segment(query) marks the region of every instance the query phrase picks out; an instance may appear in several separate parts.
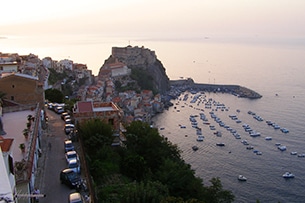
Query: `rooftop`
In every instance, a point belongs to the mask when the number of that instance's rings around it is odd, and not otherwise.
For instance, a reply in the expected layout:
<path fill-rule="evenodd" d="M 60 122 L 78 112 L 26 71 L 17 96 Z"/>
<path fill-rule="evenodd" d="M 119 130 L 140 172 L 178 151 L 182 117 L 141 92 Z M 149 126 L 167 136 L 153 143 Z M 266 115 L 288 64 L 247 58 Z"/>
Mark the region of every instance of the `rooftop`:
<path fill-rule="evenodd" d="M 112 111 L 118 111 L 118 108 L 112 103 L 103 103 L 88 101 L 84 102 L 77 102 L 76 106 L 75 107 L 74 112 L 78 113 L 91 112 L 95 112 Z"/>
<path fill-rule="evenodd" d="M 2 138 L 7 139 L 9 139 L 2 143 L 0 143 L 0 146 L 4 148 L 2 148 L 3 153 L 8 152 L 4 150 L 9 150 L 9 146 L 7 145 L 11 145 L 10 149 L 12 153 L 15 162 L 16 161 L 20 161 L 23 159 L 25 159 L 28 152 L 27 150 L 28 144 L 28 140 L 24 137 L 23 132 L 23 131 L 26 127 L 27 120 L 27 116 L 30 115 L 35 116 L 34 113 L 36 112 L 28 110 L 24 110 L 26 111 L 21 111 L 9 113 L 5 113 L 2 118 L 3 128 L 6 133 L 6 135 L 2 135 Z M 26 152 L 22 153 L 18 146 L 22 143 L 24 143 L 26 147 Z"/>

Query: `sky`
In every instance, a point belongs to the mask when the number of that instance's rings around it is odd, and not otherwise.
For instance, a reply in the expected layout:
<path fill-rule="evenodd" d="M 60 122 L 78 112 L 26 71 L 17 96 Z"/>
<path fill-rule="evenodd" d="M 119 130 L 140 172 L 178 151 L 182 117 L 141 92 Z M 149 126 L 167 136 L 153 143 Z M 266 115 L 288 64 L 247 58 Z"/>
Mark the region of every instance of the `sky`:
<path fill-rule="evenodd" d="M 169 48 L 156 43 L 166 41 L 193 41 L 209 39 L 215 40 L 222 39 L 255 40 L 259 39 L 261 43 L 269 42 L 278 39 L 286 38 L 293 39 L 294 44 L 305 44 L 305 0 L 176 0 L 66 0 L 54 0 L 50 1 L 40 0 L 9 0 L 1 2 L 0 23 L 0 52 L 26 54 L 33 53 L 41 58 L 49 56 L 56 60 L 69 58 L 75 62 L 87 64 L 89 69 L 93 70 L 94 74 L 98 73 L 100 67 L 111 54 L 111 46 L 126 46 L 130 44 L 134 46 L 143 46 L 155 51 L 159 59 L 166 65 L 178 64 L 175 57 L 169 55 L 173 53 Z"/>
<path fill-rule="evenodd" d="M 0 23 L 0 37 L 4 37 L 8 35 L 19 35 L 28 34 L 35 35 L 52 34 L 56 35 L 63 34 L 72 34 L 79 33 L 91 35 L 98 33 L 105 35 L 118 36 L 123 35 L 127 36 L 156 37 L 196 37 L 204 35 L 263 35 L 294 36 L 301 37 L 305 35 L 305 0 L 191 0 L 187 1 L 183 0 L 99 0 L 89 0 L 85 1 L 75 0 L 54 0 L 50 1 L 34 0 L 11 0 L 1 2 Z"/>

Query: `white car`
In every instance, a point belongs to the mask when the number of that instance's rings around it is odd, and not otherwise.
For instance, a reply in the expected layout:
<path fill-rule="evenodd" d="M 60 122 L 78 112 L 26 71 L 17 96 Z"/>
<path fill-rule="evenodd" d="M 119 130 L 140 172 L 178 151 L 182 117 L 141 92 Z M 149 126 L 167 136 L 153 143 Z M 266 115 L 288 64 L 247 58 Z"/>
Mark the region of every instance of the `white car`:
<path fill-rule="evenodd" d="M 68 168 L 72 169 L 75 173 L 80 174 L 81 173 L 80 168 L 80 162 L 76 159 L 71 159 L 68 164 Z"/>
<path fill-rule="evenodd" d="M 67 135 L 74 130 L 75 126 L 72 124 L 65 124 L 64 130 L 66 134 Z"/>
<path fill-rule="evenodd" d="M 69 203 L 84 203 L 85 201 L 80 193 L 76 192 L 74 192 L 70 194 L 69 197 Z"/>
<path fill-rule="evenodd" d="M 79 157 L 76 151 L 72 150 L 74 151 L 70 151 L 66 152 L 65 156 L 66 158 L 68 164 L 70 160 L 75 159 L 78 161 L 79 161 Z"/>

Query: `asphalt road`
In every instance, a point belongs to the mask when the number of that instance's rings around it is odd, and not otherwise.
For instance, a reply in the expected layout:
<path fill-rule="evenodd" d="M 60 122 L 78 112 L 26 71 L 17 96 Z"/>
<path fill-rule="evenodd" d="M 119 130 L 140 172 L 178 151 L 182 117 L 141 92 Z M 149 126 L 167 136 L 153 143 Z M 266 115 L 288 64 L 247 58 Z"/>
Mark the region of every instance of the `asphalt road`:
<path fill-rule="evenodd" d="M 41 144 L 42 148 L 42 155 L 39 161 L 38 168 L 39 173 L 36 179 L 36 184 L 39 188 L 41 193 L 46 195 L 46 197 L 40 198 L 39 201 L 41 203 L 55 203 L 68 202 L 68 197 L 70 193 L 76 191 L 69 188 L 65 185 L 60 183 L 59 175 L 61 170 L 67 167 L 64 150 L 64 140 L 67 138 L 64 132 L 64 122 L 59 115 L 52 111 L 46 110 L 47 115 L 49 119 L 48 126 L 43 135 Z"/>

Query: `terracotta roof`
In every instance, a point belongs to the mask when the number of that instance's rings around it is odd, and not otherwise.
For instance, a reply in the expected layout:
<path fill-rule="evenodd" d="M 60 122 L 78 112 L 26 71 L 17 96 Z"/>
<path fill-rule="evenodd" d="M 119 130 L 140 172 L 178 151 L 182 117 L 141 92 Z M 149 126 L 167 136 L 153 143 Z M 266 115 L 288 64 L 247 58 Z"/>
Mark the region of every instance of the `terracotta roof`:
<path fill-rule="evenodd" d="M 77 103 L 78 105 L 78 111 L 81 112 L 91 112 L 93 111 L 92 102 L 79 102 Z"/>
<path fill-rule="evenodd" d="M 0 146 L 3 152 L 7 152 L 11 150 L 10 149 L 14 140 L 15 139 L 9 138 L 5 139 L 2 137 L 0 137 Z"/>

